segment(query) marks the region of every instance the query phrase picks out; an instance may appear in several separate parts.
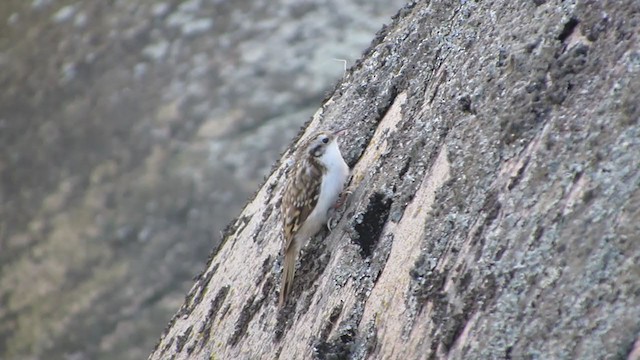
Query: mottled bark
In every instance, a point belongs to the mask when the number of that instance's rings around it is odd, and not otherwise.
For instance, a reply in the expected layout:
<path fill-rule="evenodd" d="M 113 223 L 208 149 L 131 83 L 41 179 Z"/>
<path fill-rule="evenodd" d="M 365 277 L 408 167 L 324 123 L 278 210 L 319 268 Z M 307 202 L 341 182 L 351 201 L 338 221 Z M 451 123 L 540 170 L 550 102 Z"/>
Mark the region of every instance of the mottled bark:
<path fill-rule="evenodd" d="M 224 241 L 160 340 L 150 359 L 193 359 L 318 358 L 322 359 L 551 358 L 601 359 L 629 357 L 640 330 L 640 155 L 640 66 L 638 2 L 560 2 L 504 0 L 490 3 L 437 1 L 419 3 L 402 9 L 390 26 L 382 30 L 362 59 L 351 69 L 306 128 L 303 135 L 322 128 L 350 127 L 340 146 L 353 171 L 350 201 L 336 216 L 334 231 L 317 236 L 300 260 L 289 305 L 279 312 L 277 303 L 281 240 L 279 204 L 290 148 L 260 190 L 224 235 Z"/>
<path fill-rule="evenodd" d="M 344 73 L 343 64 L 333 58 L 354 61 L 370 43 L 371 37 L 406 0 L 161 0 L 137 1 L 1 0 L 0 5 L 0 359 L 61 360 L 137 360 L 147 357 L 206 261 L 208 254 L 221 243 L 220 232 L 240 211 L 302 125 L 314 113 L 327 91 Z"/>

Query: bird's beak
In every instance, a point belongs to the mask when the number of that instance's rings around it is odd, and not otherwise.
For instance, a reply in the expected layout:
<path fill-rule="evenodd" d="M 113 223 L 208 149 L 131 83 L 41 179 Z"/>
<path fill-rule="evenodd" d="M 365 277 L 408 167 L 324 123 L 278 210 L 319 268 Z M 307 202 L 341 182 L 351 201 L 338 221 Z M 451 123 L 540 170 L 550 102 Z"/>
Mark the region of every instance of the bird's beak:
<path fill-rule="evenodd" d="M 336 138 L 337 137 L 341 135 L 347 130 L 349 129 L 347 128 L 343 128 L 333 132 L 333 134 Z"/>

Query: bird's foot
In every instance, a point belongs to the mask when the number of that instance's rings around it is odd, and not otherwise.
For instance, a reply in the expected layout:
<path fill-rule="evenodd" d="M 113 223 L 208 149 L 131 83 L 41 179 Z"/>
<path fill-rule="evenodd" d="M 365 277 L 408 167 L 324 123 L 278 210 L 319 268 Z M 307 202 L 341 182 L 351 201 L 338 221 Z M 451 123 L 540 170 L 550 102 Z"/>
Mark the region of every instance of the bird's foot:
<path fill-rule="evenodd" d="M 348 198 L 353 192 L 347 189 L 341 193 L 338 199 L 332 208 L 330 208 L 329 213 L 327 224 L 326 224 L 329 231 L 330 233 L 332 230 L 332 222 L 337 219 L 334 215 L 338 214 L 338 210 L 342 208 L 346 203 Z"/>

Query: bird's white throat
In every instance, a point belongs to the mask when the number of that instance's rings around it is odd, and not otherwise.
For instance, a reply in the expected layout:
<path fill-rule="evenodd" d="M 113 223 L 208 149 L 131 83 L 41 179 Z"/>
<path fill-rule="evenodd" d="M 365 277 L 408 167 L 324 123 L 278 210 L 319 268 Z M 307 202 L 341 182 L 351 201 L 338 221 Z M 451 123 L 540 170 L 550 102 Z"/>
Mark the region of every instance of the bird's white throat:
<path fill-rule="evenodd" d="M 320 158 L 320 162 L 327 168 L 327 172 L 338 170 L 342 170 L 346 165 L 340 151 L 337 140 L 333 140 L 327 147 L 324 153 Z"/>
<path fill-rule="evenodd" d="M 336 140 L 327 146 L 325 153 L 320 157 L 320 160 L 326 168 L 326 172 L 323 176 L 319 198 L 316 207 L 318 211 L 317 215 L 324 217 L 323 222 L 326 220 L 326 213 L 330 207 L 334 205 L 343 189 L 346 181 L 349 175 L 349 168 L 342 156 Z"/>

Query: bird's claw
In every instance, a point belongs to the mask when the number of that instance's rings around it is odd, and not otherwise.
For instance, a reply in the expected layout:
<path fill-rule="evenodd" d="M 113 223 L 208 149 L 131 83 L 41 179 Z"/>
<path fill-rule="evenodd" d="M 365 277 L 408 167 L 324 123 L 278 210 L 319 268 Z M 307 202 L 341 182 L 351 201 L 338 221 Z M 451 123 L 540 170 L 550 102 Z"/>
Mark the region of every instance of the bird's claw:
<path fill-rule="evenodd" d="M 331 213 L 326 224 L 327 228 L 331 233 L 332 229 L 332 225 L 331 224 L 333 220 L 333 216 L 337 211 L 339 209 L 346 203 L 346 199 L 347 199 L 349 194 L 350 196 L 353 192 L 349 190 L 344 190 L 340 195 L 330 212 Z"/>

